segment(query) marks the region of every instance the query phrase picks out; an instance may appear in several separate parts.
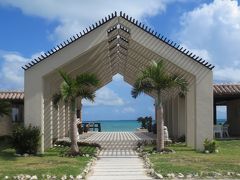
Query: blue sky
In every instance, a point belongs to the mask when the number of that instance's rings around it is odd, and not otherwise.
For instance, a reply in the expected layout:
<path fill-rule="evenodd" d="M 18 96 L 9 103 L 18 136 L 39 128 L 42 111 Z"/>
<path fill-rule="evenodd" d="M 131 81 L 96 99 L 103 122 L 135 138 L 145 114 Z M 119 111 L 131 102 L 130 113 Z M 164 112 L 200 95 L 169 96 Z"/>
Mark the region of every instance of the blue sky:
<path fill-rule="evenodd" d="M 86 1 L 72 0 L 71 3 L 67 0 L 23 0 L 19 1 L 13 0 L 0 0 L 0 20 L 1 24 L 0 33 L 0 90 L 18 89 L 19 90 L 23 89 L 23 71 L 20 67 L 31 59 L 52 48 L 53 46 L 98 20 L 112 12 L 121 10 L 145 23 L 153 29 L 182 45 L 201 57 L 212 63 L 217 67 L 214 70 L 214 81 L 218 83 L 227 82 L 235 83 L 240 82 L 240 10 L 239 1 L 221 0 L 125 0 L 118 1 L 104 0 L 92 0 Z M 144 95 L 135 100 L 130 95 L 131 87 L 123 81 L 119 75 L 114 78 L 112 82 L 97 92 L 96 104 L 92 105 L 85 102 L 83 114 L 83 118 L 87 120 L 102 119 L 134 119 L 140 116 L 153 115 L 153 99 Z M 223 116 L 224 109 L 219 108 L 218 112 Z M 110 102 L 107 104 L 103 102 Z"/>

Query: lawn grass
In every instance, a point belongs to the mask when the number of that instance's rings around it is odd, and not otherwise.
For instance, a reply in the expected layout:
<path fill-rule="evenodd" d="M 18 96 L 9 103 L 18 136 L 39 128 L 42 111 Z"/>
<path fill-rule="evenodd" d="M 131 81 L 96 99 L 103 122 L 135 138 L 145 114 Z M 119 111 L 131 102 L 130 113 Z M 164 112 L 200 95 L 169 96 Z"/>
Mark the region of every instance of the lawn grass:
<path fill-rule="evenodd" d="M 223 175 L 227 174 L 227 172 L 231 172 L 240 173 L 240 140 L 230 140 L 228 141 L 217 141 L 219 148 L 219 153 L 205 154 L 201 152 L 197 152 L 194 150 L 188 147 L 184 144 L 174 144 L 169 146 L 169 148 L 174 150 L 177 152 L 173 154 L 162 154 L 154 153 L 149 155 L 149 159 L 153 164 L 153 168 L 159 173 L 166 176 L 169 173 L 181 173 L 185 175 L 198 173 L 199 175 L 203 174 L 203 176 L 208 174 L 208 175 L 215 172 L 220 173 Z M 150 152 L 154 146 L 149 145 L 144 148 L 144 152 Z"/>
<path fill-rule="evenodd" d="M 8 176 L 10 177 L 21 174 L 36 175 L 40 177 L 44 174 L 51 175 L 55 175 L 58 177 L 65 175 L 73 175 L 75 176 L 81 174 L 87 164 L 92 157 L 78 157 L 74 158 L 68 157 L 61 157 L 62 154 L 66 152 L 70 148 L 66 147 L 55 147 L 50 149 L 46 151 L 44 155 L 24 157 L 19 157 L 15 156 L 15 150 L 10 147 L 7 143 L 0 142 L 0 179 L 3 179 L 3 177 Z M 86 146 L 81 147 L 82 153 L 93 155 L 97 149 L 95 147 Z"/>

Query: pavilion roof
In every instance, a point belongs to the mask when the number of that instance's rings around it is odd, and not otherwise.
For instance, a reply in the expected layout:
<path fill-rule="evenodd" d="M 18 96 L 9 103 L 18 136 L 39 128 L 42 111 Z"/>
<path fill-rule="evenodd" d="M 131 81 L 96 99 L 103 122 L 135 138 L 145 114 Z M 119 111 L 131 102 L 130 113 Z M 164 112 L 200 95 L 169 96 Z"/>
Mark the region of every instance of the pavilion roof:
<path fill-rule="evenodd" d="M 214 92 L 214 96 L 240 96 L 240 84 L 214 84 L 213 87 Z"/>
<path fill-rule="evenodd" d="M 193 60 L 207 68 L 211 70 L 215 67 L 204 60 L 203 60 L 183 47 L 182 47 L 176 43 L 161 35 L 156 32 L 142 23 L 129 16 L 124 13 L 120 12 L 119 16 L 117 12 L 115 12 L 99 21 L 94 24 L 93 24 L 81 32 L 75 35 L 74 35 L 65 41 L 61 43 L 52 49 L 44 53 L 37 58 L 33 60 L 29 63 L 22 67 L 25 71 L 26 70 L 37 64 L 42 61 L 66 47 L 72 43 L 84 37 L 85 35 L 90 33 L 101 26 L 109 21 L 113 20 L 112 19 L 120 17 L 124 19 L 135 26 L 136 26 L 152 36 L 161 42 L 165 43 L 166 45 L 171 47 L 185 55 L 189 57 Z M 111 29 L 110 31 L 107 33 L 110 33 Z"/>
<path fill-rule="evenodd" d="M 24 92 L 18 91 L 1 91 L 0 94 L 0 100 L 23 100 L 24 98 Z"/>

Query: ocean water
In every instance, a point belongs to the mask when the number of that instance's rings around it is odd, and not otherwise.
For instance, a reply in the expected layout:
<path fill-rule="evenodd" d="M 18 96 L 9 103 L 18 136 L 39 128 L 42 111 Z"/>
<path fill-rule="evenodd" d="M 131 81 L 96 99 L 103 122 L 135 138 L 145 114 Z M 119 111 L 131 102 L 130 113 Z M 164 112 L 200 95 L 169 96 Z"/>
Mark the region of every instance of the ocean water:
<path fill-rule="evenodd" d="M 217 124 L 219 124 L 223 125 L 226 121 L 226 119 L 217 119 Z"/>
<path fill-rule="evenodd" d="M 82 121 L 85 122 L 97 122 L 101 123 L 101 128 L 103 132 L 112 132 L 125 131 L 127 132 L 136 131 L 136 129 L 141 127 L 141 123 L 138 123 L 137 120 L 101 120 L 97 121 Z M 219 124 L 225 124 L 223 123 L 227 120 L 223 119 L 218 119 L 217 122 Z M 154 124 L 154 121 L 153 122 Z"/>
<path fill-rule="evenodd" d="M 129 132 L 130 131 L 135 131 L 136 129 L 141 127 L 141 124 L 136 121 L 138 120 L 100 120 L 102 121 L 98 120 L 100 121 L 88 121 L 91 122 L 97 122 L 101 123 L 101 127 L 102 131 L 107 132 L 112 132 L 125 131 Z M 82 121 L 85 122 L 87 121 Z"/>

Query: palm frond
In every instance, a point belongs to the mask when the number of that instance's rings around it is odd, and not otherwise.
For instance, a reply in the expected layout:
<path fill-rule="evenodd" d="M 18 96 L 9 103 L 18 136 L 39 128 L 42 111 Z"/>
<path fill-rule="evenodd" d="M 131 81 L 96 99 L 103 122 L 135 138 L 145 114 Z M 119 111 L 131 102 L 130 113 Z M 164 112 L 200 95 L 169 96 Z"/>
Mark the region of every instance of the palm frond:
<path fill-rule="evenodd" d="M 184 79 L 185 78 L 179 75 L 175 74 L 173 76 L 172 74 L 172 79 L 175 87 L 177 87 L 179 89 L 180 93 L 181 96 L 185 96 L 188 91 L 188 87 L 189 83 Z"/>
<path fill-rule="evenodd" d="M 71 83 L 71 85 L 69 85 L 64 81 L 60 86 L 60 90 L 63 100 L 66 101 L 66 100 L 71 98 L 71 96 L 74 96 L 74 89 L 73 91 L 74 87 L 74 83 Z"/>
<path fill-rule="evenodd" d="M 87 86 L 96 86 L 94 87 L 98 86 L 99 82 L 99 81 L 96 75 L 91 73 L 92 74 L 88 73 L 84 73 L 82 74 L 81 74 L 76 77 L 76 81 L 79 86 L 84 86 L 82 85 Z"/>
<path fill-rule="evenodd" d="M 54 95 L 53 98 L 57 105 L 59 100 L 63 100 L 65 103 L 68 102 L 75 101 L 75 99 L 79 97 L 82 99 L 86 99 L 92 101 L 94 101 L 95 96 L 94 87 L 96 87 L 99 83 L 99 81 L 96 75 L 94 74 L 84 73 L 79 75 L 74 78 L 70 77 L 66 72 L 60 71 L 59 72 L 60 76 L 62 77 L 64 81 L 61 83 L 60 88 L 60 93 Z"/>
<path fill-rule="evenodd" d="M 95 91 L 91 90 L 93 89 L 87 88 L 81 88 L 83 89 L 79 89 L 78 92 L 77 96 L 82 98 L 83 99 L 90 100 L 88 101 L 94 102 L 94 100 L 96 96 Z"/>
<path fill-rule="evenodd" d="M 73 80 L 66 72 L 59 70 L 59 73 L 62 78 L 63 78 L 64 82 L 66 82 L 66 85 L 67 83 L 70 87 L 71 85 L 73 81 Z"/>
<path fill-rule="evenodd" d="M 152 61 L 152 63 L 143 70 L 142 70 L 140 75 L 135 82 L 131 94 L 132 92 L 132 97 L 136 98 L 138 96 L 142 93 L 149 93 L 153 91 L 157 92 L 161 92 L 161 91 L 177 87 L 180 91 L 182 93 L 186 93 L 188 84 L 186 80 L 181 76 L 173 75 L 170 74 L 166 71 L 164 62 L 165 61 L 161 60 L 157 62 L 156 61 Z"/>
<path fill-rule="evenodd" d="M 4 100 L 0 100 L 0 115 L 1 117 L 5 115 L 9 115 L 11 111 L 11 103 L 8 101 Z"/>
<path fill-rule="evenodd" d="M 137 98 L 140 94 L 144 93 L 148 93 L 152 92 L 153 89 L 154 91 L 154 85 L 152 79 L 145 76 L 141 76 L 143 77 L 139 77 L 136 81 L 133 86 L 133 88 L 131 92 L 133 98 Z"/>

